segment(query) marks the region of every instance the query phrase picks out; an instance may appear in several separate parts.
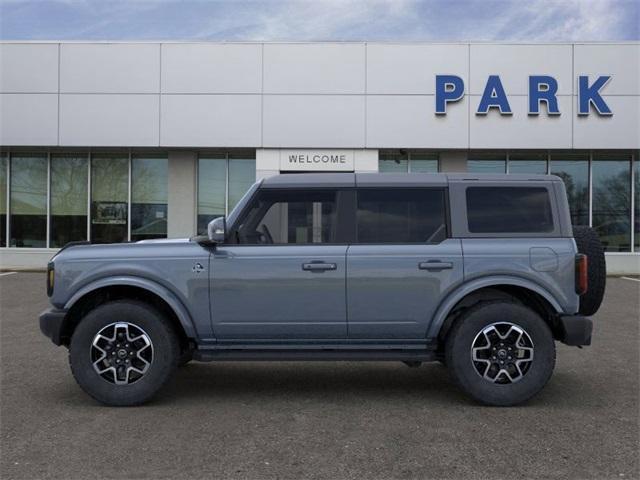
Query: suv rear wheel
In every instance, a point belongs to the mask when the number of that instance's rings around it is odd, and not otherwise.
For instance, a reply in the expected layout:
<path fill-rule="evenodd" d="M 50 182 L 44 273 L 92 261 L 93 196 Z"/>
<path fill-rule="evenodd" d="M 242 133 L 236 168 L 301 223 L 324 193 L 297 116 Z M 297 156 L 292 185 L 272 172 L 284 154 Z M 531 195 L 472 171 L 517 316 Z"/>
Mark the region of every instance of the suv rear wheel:
<path fill-rule="evenodd" d="M 179 342 L 170 323 L 159 311 L 144 303 L 136 301 L 114 301 L 100 306 L 89 312 L 80 322 L 72 336 L 69 352 L 69 359 L 72 372 L 76 380 L 83 390 L 100 402 L 115 406 L 136 405 L 146 402 L 164 385 L 176 368 L 180 354 Z"/>
<path fill-rule="evenodd" d="M 475 399 L 485 404 L 499 406 L 510 406 L 524 402 L 539 392 L 549 380 L 555 365 L 555 343 L 550 329 L 539 315 L 523 305 L 502 301 L 481 303 L 471 308 L 458 319 L 447 336 L 445 351 L 446 364 L 455 380 L 463 390 Z"/>

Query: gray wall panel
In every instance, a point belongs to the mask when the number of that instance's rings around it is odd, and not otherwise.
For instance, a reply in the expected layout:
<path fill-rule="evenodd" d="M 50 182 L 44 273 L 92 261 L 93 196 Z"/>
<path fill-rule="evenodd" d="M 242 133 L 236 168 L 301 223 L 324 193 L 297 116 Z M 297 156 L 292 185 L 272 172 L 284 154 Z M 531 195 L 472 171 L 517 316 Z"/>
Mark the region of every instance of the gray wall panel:
<path fill-rule="evenodd" d="M 159 146 L 159 100 L 157 95 L 106 95 L 62 94 L 60 98 L 60 144 L 75 146 Z"/>
<path fill-rule="evenodd" d="M 58 99 L 56 94 L 0 94 L 0 145 L 22 145 L 29 146 L 46 145 L 53 146 L 57 145 L 57 103 Z"/>
<path fill-rule="evenodd" d="M 0 44 L 0 93 L 58 93 L 58 44 Z"/>
<path fill-rule="evenodd" d="M 441 44 L 432 45 L 426 44 L 367 44 L 367 94 L 435 94 L 435 75 L 440 74 L 458 75 L 465 81 L 465 88 L 468 84 L 468 45 L 462 44 L 453 44 L 449 45 Z"/>
<path fill-rule="evenodd" d="M 449 106 L 447 117 L 433 115 L 435 98 L 433 95 L 408 96 L 390 95 L 381 95 L 367 97 L 367 140 L 366 147 L 371 148 L 468 148 L 467 100 L 463 99 L 455 104 Z"/>
<path fill-rule="evenodd" d="M 364 93 L 365 85 L 365 49 L 364 44 L 264 44 L 264 93 L 295 94 L 351 94 Z"/>
<path fill-rule="evenodd" d="M 60 57 L 60 92 L 65 93 L 159 93 L 160 81 L 160 44 L 61 44 Z"/>
<path fill-rule="evenodd" d="M 575 79 L 579 75 L 591 75 L 591 82 L 600 75 L 611 75 L 612 79 L 601 91 L 603 95 L 640 95 L 640 44 L 603 45 L 591 44 L 575 44 L 574 65 Z"/>
<path fill-rule="evenodd" d="M 168 93 L 261 93 L 262 63 L 262 46 L 258 44 L 162 44 L 162 92 Z"/>
<path fill-rule="evenodd" d="M 615 115 L 603 117 L 593 114 L 586 117 L 577 117 L 574 121 L 574 148 L 587 148 L 636 149 L 640 148 L 640 96 L 602 96 Z"/>
<path fill-rule="evenodd" d="M 268 95 L 264 97 L 263 128 L 263 147 L 277 147 L 338 148 L 344 147 L 363 148 L 365 132 L 364 122 L 365 110 L 365 101 L 364 96 L 341 95 L 337 96 L 323 95 Z"/>
<path fill-rule="evenodd" d="M 260 145 L 261 123 L 260 107 L 262 98 L 258 95 L 162 95 L 161 145 L 166 146 L 255 147 Z"/>

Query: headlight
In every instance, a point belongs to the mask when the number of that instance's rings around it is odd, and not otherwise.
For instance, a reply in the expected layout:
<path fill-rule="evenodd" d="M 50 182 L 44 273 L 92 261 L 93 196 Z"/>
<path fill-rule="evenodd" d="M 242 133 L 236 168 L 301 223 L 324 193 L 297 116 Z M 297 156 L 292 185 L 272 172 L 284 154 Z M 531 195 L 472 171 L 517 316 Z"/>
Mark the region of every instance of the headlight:
<path fill-rule="evenodd" d="M 53 292 L 55 276 L 54 268 L 54 264 L 53 262 L 49 262 L 47 266 L 47 294 L 50 298 Z"/>

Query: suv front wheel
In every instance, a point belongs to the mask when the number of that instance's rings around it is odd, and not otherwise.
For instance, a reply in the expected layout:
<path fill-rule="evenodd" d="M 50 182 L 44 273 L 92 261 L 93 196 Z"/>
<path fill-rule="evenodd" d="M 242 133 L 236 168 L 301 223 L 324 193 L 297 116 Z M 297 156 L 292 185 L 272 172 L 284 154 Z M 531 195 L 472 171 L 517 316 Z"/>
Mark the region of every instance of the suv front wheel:
<path fill-rule="evenodd" d="M 171 325 L 164 315 L 149 305 L 138 301 L 121 300 L 103 304 L 92 310 L 80 321 L 72 336 L 69 352 L 69 360 L 72 372 L 76 380 L 83 390 L 100 402 L 114 406 L 136 405 L 146 402 L 166 383 L 177 366 L 180 355 L 179 343 Z"/>
<path fill-rule="evenodd" d="M 446 365 L 454 379 L 464 391 L 477 400 L 485 404 L 499 406 L 510 406 L 525 402 L 539 392 L 549 380 L 555 365 L 555 343 L 549 327 L 537 313 L 522 305 L 505 301 L 481 303 L 471 308 L 458 318 L 448 335 L 445 346 Z"/>

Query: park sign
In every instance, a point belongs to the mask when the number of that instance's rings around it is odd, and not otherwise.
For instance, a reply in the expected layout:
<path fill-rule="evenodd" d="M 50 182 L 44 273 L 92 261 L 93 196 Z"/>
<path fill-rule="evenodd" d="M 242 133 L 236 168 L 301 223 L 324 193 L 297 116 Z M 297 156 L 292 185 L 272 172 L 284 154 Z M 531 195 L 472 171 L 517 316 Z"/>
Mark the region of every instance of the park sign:
<path fill-rule="evenodd" d="M 528 115 L 537 117 L 541 112 L 541 105 L 545 103 L 547 115 L 554 116 L 561 115 L 557 98 L 558 82 L 554 77 L 546 75 L 530 75 L 529 79 L 528 98 Z M 602 75 L 593 80 L 586 75 L 578 76 L 577 112 L 578 116 L 588 116 L 593 108 L 601 116 L 611 116 L 614 114 L 602 97 L 600 92 L 611 79 L 611 75 Z M 486 115 L 493 109 L 497 110 L 501 115 L 512 115 L 507 93 L 503 86 L 499 75 L 489 75 L 475 113 L 479 116 Z M 457 102 L 463 98 L 465 91 L 464 81 L 461 77 L 454 75 L 436 75 L 435 110 L 435 115 L 447 115 L 447 104 Z"/>

